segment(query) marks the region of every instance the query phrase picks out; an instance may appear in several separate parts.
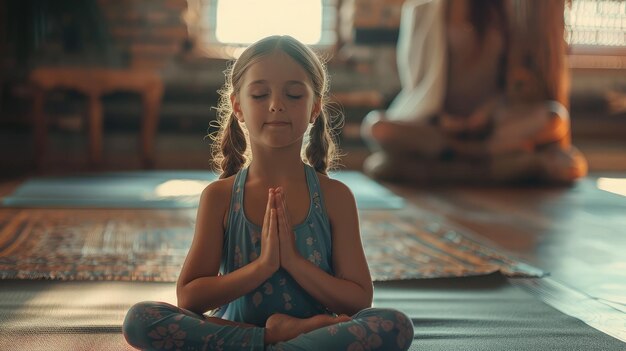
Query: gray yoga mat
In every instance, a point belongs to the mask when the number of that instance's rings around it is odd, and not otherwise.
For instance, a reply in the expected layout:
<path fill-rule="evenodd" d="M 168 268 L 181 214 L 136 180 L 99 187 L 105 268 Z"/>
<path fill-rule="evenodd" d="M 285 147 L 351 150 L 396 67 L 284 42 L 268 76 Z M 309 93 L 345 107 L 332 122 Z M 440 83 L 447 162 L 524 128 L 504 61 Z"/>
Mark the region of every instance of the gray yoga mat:
<path fill-rule="evenodd" d="M 577 351 L 621 351 L 626 349 L 626 344 L 595 329 L 572 317 L 562 313 L 522 290 L 512 285 L 501 274 L 479 277 L 404 281 L 398 282 L 380 282 L 375 284 L 374 307 L 400 309 L 411 318 L 415 328 L 415 336 L 410 351 L 465 351 L 469 350 L 510 351 L 560 350 Z M 126 344 L 120 328 L 126 312 L 134 303 L 146 300 L 156 300 L 176 304 L 175 283 L 107 282 L 60 282 L 45 280 L 4 280 L 0 295 L 0 350 L 129 350 L 135 350 Z"/>
<path fill-rule="evenodd" d="M 47 207 L 80 208 L 155 208 L 159 209 L 176 208 L 192 208 L 197 206 L 200 193 L 208 183 L 218 178 L 215 173 L 207 171 L 140 171 L 136 172 L 115 172 L 56 177 L 42 177 L 29 179 L 22 184 L 11 194 L 3 199 L 2 205 L 9 207 Z M 354 171 L 341 171 L 330 174 L 332 177 L 341 181 L 348 185 L 354 193 L 359 209 L 398 209 L 404 206 L 403 199 L 361 173 Z"/>

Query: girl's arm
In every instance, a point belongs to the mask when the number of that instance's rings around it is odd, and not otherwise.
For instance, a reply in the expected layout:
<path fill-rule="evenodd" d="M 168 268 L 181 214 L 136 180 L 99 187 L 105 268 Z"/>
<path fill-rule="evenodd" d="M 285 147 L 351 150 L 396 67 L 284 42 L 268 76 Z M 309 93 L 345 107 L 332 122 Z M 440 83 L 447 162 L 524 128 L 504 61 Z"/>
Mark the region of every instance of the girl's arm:
<path fill-rule="evenodd" d="M 297 252 L 293 238 L 293 230 L 286 231 L 290 235 L 285 235 L 285 228 L 281 234 L 281 225 L 287 221 L 288 216 L 285 216 L 286 206 L 281 205 L 282 193 L 277 196 L 279 235 L 281 239 L 281 264 L 302 288 L 331 311 L 340 314 L 352 315 L 365 308 L 371 307 L 373 295 L 373 288 L 370 274 L 363 249 L 360 236 L 358 216 L 354 197 L 347 186 L 337 180 L 326 180 L 328 187 L 324 193 L 327 197 L 325 202 L 329 216 L 332 230 L 332 252 L 334 276 L 327 273 L 303 257 Z M 291 238 L 287 248 L 283 238 Z"/>
<path fill-rule="evenodd" d="M 223 305 L 249 292 L 259 286 L 279 268 L 278 243 L 275 210 L 269 203 L 273 204 L 273 195 L 269 195 L 263 227 L 262 240 L 262 253 L 258 259 L 233 272 L 222 276 L 218 276 L 222 252 L 224 229 L 224 217 L 229 206 L 229 201 L 224 200 L 230 198 L 231 183 L 223 180 L 211 183 L 203 192 L 200 201 L 197 216 L 194 238 L 177 283 L 177 292 L 178 306 L 200 314 Z"/>

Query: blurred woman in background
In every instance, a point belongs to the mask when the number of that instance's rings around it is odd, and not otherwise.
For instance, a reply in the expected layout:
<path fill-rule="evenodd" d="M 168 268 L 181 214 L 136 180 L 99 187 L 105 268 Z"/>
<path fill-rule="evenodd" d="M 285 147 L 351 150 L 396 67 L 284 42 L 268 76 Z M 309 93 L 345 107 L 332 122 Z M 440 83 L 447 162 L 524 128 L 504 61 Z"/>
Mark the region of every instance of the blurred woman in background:
<path fill-rule="evenodd" d="M 386 111 L 371 111 L 362 123 L 362 135 L 374 152 L 366 161 L 364 167 L 367 173 L 377 179 L 417 182 L 432 182 L 507 183 L 525 181 L 537 181 L 549 183 L 569 183 L 587 174 L 587 163 L 583 156 L 571 143 L 568 108 L 569 80 L 564 35 L 564 1 L 482 0 L 408 0 L 403 6 L 397 53 L 398 67 L 402 89 Z"/>

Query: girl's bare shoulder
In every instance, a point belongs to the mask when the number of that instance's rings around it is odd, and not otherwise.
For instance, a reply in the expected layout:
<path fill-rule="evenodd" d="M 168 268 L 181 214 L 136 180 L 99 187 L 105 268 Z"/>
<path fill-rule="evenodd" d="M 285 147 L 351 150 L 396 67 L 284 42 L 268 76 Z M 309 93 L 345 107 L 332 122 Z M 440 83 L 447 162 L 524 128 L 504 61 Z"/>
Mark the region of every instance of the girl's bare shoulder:
<path fill-rule="evenodd" d="M 323 195 L 325 200 L 325 204 L 330 213 L 333 209 L 350 208 L 354 205 L 355 201 L 353 193 L 347 185 L 340 181 L 329 177 L 324 174 L 318 173 L 318 177 Z"/>
<path fill-rule="evenodd" d="M 234 175 L 227 178 L 215 180 L 208 184 L 203 191 L 201 196 L 200 203 L 202 205 L 210 205 L 213 211 L 218 205 L 218 208 L 224 207 L 225 210 L 228 205 L 232 194 L 232 190 L 235 179 L 235 175 Z"/>

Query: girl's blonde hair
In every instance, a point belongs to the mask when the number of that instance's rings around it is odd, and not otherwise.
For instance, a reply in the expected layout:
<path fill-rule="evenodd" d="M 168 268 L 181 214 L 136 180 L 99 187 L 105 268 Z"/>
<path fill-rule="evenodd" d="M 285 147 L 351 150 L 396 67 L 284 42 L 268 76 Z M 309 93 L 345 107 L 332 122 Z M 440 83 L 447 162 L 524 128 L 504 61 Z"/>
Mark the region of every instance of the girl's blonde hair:
<path fill-rule="evenodd" d="M 290 36 L 269 36 L 249 46 L 231 66 L 225 71 L 226 79 L 225 85 L 219 91 L 220 97 L 217 109 L 217 116 L 219 129 L 213 137 L 212 152 L 212 162 L 214 167 L 220 174 L 220 178 L 225 178 L 235 174 L 251 161 L 251 155 L 248 145 L 247 133 L 241 127 L 233 112 L 230 96 L 240 92 L 244 76 L 249 67 L 264 57 L 277 51 L 287 54 L 305 70 L 310 77 L 315 97 L 321 100 L 321 109 L 320 114 L 310 129 L 306 138 L 303 158 L 318 172 L 325 174 L 334 167 L 338 156 L 334 131 L 341 119 L 341 113 L 329 114 L 328 96 L 329 86 L 325 65 L 311 49 Z"/>

